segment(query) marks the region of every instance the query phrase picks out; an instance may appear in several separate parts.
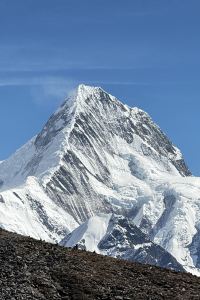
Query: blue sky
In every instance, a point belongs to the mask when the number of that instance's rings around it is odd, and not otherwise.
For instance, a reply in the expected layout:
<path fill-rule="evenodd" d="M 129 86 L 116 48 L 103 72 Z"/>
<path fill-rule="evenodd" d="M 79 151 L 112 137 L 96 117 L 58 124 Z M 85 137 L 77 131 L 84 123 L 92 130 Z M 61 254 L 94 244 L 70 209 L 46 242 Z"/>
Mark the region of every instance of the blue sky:
<path fill-rule="evenodd" d="M 199 156 L 200 140 L 199 134 L 200 128 L 199 116 L 200 112 L 200 39 L 199 35 L 200 21 L 199 15 L 200 7 L 200 0 L 137 0 L 33 0 L 0 0 L 0 125 L 1 129 L 0 140 L 0 159 L 4 159 L 39 131 L 49 116 L 56 108 L 68 92 L 79 83 L 83 83 L 100 86 L 131 106 L 138 106 L 147 111 L 168 135 L 174 143 L 180 147 L 190 168 L 195 175 L 200 175 L 200 160 Z"/>

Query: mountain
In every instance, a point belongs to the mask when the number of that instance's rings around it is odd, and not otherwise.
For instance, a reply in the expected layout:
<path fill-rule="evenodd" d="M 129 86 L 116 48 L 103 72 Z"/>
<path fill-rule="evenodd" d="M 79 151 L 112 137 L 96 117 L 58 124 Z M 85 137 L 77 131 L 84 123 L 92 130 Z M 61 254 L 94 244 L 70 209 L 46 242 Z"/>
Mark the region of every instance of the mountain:
<path fill-rule="evenodd" d="M 0 278 L 1 285 L 0 292 L 0 300 L 15 299 L 24 299 L 39 300 L 50 299 L 59 300 L 72 299 L 77 300 L 81 299 L 94 300 L 108 299 L 112 300 L 149 299 L 198 299 L 200 292 L 200 279 L 190 274 L 172 271 L 151 266 L 139 264 L 104 256 L 84 251 L 71 250 L 66 248 L 36 240 L 1 230 L 0 231 L 0 263 L 1 267 Z"/>
<path fill-rule="evenodd" d="M 101 254 L 132 261 L 136 261 L 141 263 L 154 265 L 183 272 L 184 268 L 176 261 L 176 259 L 161 247 L 151 242 L 147 236 L 139 229 L 135 225 L 131 220 L 122 216 L 111 214 L 100 214 L 92 217 L 64 238 L 60 243 L 61 246 L 70 247 L 78 246 L 79 249 L 95 252 Z"/>
<path fill-rule="evenodd" d="M 100 88 L 80 85 L 76 90 L 50 118 L 38 135 L 33 138 L 9 158 L 0 164 L 0 226 L 8 230 L 48 241 L 58 242 L 92 216 L 102 213 L 107 214 L 113 213 L 127 217 L 133 221 L 136 226 L 154 242 L 159 245 L 176 258 L 186 270 L 200 275 L 200 203 L 199 199 L 200 191 L 200 179 L 192 177 L 180 151 L 152 120 L 148 114 L 137 108 L 130 108 Z"/>

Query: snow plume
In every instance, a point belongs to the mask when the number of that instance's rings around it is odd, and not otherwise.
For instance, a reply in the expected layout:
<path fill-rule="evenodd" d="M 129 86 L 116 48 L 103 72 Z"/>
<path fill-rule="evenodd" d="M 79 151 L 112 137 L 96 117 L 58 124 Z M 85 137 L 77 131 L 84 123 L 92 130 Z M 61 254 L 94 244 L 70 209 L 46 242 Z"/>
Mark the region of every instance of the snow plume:
<path fill-rule="evenodd" d="M 54 107 L 54 108 L 62 103 L 62 99 L 68 97 L 74 89 L 74 86 L 77 84 L 72 81 L 72 80 L 60 78 L 49 77 L 44 80 L 38 81 L 38 84 L 34 85 L 31 86 L 31 90 L 32 100 L 36 105 L 43 106 L 49 105 Z"/>

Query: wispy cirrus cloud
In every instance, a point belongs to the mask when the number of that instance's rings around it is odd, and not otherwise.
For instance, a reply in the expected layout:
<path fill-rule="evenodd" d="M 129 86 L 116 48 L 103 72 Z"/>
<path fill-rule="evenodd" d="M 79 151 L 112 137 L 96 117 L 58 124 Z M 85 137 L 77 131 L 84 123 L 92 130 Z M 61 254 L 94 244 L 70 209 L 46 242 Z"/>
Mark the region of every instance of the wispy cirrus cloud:
<path fill-rule="evenodd" d="M 54 85 L 59 83 L 62 85 L 69 81 L 71 82 L 73 80 L 65 78 L 57 76 L 58 77 L 50 76 L 36 76 L 32 75 L 28 76 L 19 76 L 15 75 L 17 76 L 9 76 L 5 77 L 0 76 L 0 86 L 28 86 L 47 85 Z"/>

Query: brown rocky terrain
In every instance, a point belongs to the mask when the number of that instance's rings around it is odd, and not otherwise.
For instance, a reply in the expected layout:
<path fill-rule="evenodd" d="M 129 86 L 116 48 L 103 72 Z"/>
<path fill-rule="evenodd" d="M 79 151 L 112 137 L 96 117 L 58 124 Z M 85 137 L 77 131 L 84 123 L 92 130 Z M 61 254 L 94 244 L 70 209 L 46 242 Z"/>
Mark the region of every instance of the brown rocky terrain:
<path fill-rule="evenodd" d="M 118 300 L 143 299 L 200 299 L 200 278 L 184 273 L 180 273 L 151 266 L 138 264 L 103 256 L 88 252 L 79 250 L 68 249 L 41 241 L 0 230 L 0 299 L 16 300 L 41 299 L 67 299 L 114 299 Z"/>

